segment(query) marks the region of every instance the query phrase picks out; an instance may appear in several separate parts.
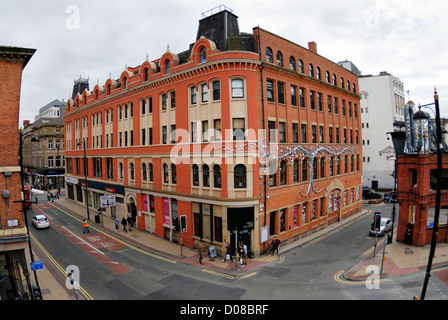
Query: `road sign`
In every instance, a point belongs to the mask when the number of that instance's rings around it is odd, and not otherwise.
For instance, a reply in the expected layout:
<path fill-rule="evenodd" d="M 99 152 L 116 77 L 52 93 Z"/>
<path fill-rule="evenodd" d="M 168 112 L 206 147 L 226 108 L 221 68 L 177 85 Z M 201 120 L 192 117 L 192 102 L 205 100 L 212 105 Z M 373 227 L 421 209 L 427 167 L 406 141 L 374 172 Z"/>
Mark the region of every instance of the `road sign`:
<path fill-rule="evenodd" d="M 41 269 L 43 269 L 43 261 L 39 260 L 41 261 L 35 261 L 30 263 L 31 269 L 33 271 Z"/>
<path fill-rule="evenodd" d="M 115 207 L 116 205 L 116 196 L 114 195 L 103 195 L 105 196 L 100 196 L 100 207 L 102 208 L 111 207 Z"/>

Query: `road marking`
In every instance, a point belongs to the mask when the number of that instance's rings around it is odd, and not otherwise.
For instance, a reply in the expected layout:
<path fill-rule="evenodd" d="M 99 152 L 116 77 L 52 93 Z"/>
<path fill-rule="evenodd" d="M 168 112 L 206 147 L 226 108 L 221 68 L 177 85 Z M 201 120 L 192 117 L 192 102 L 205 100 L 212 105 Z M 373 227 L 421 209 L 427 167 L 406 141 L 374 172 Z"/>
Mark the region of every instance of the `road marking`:
<path fill-rule="evenodd" d="M 71 235 L 79 240 L 81 244 L 85 244 L 92 248 L 93 248 L 94 251 L 90 251 L 94 253 L 99 253 L 103 255 L 105 255 L 105 254 L 93 246 L 89 243 L 84 240 L 75 234 L 64 226 L 60 226 L 64 229 L 71 234 Z"/>
<path fill-rule="evenodd" d="M 175 264 L 177 261 L 172 259 L 157 255 L 147 251 L 139 248 L 122 240 L 118 238 L 117 238 L 111 234 L 107 233 L 96 227 L 91 225 L 89 225 L 89 227 L 98 232 L 108 236 L 118 242 L 134 250 L 144 254 L 158 259 L 161 260 Z M 82 222 L 82 220 L 69 213 L 63 209 L 54 205 L 50 203 L 52 206 L 68 215 L 69 216 L 78 221 Z"/>
<path fill-rule="evenodd" d="M 257 272 L 254 272 L 240 276 L 234 276 L 219 272 L 207 269 L 202 269 L 202 271 L 213 275 L 229 279 L 233 280 L 238 279 L 246 279 L 253 276 L 257 274 Z"/>
<path fill-rule="evenodd" d="M 68 276 L 66 272 L 62 267 L 50 254 L 43 246 L 35 237 L 32 232 L 30 232 L 30 236 L 31 238 L 40 249 L 43 253 L 63 276 L 68 280 Z M 92 296 L 83 288 L 81 287 L 79 283 L 76 283 L 78 287 L 78 292 L 82 294 L 86 300 L 94 300 Z"/>

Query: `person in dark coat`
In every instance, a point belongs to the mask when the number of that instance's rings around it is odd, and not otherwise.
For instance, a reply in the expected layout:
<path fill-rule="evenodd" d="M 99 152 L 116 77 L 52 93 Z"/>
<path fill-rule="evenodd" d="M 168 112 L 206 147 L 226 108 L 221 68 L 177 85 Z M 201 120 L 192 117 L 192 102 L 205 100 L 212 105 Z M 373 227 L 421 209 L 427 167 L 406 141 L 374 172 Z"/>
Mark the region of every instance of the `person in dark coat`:
<path fill-rule="evenodd" d="M 127 225 L 127 221 L 125 217 L 123 217 L 121 223 L 123 226 L 123 231 L 127 232 L 126 225 Z"/>

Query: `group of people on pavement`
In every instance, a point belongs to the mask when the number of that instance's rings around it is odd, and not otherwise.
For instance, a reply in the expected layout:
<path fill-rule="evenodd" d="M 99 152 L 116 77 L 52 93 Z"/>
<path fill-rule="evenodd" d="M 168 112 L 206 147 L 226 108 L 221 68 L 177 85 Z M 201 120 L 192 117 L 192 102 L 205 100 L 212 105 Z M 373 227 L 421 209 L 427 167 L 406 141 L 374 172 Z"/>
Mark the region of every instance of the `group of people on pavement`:
<path fill-rule="evenodd" d="M 132 232 L 132 228 L 133 224 L 132 218 L 128 216 L 127 219 L 124 216 L 121 221 L 121 225 L 123 226 L 123 231 L 127 232 L 127 226 L 130 232 Z M 120 226 L 120 225 L 119 221 L 117 217 L 115 217 L 115 226 L 117 231 L 119 230 Z"/>
<path fill-rule="evenodd" d="M 238 249 L 238 252 L 237 257 L 240 264 L 240 268 L 243 268 L 247 263 L 247 257 L 248 251 L 247 246 L 244 242 L 242 243 L 241 243 Z M 227 243 L 226 249 L 226 253 L 225 257 L 223 261 L 224 262 L 228 259 L 232 262 L 233 262 L 232 255 L 232 249 L 230 243 Z"/>

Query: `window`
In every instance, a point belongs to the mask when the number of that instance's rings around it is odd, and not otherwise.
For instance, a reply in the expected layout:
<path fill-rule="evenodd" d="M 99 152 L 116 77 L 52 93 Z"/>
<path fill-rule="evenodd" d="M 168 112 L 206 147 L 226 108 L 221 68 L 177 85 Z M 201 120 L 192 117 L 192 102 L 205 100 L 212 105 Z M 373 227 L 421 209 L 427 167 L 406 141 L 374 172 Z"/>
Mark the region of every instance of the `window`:
<path fill-rule="evenodd" d="M 316 131 L 316 125 L 312 125 L 312 143 L 316 143 L 317 142 Z"/>
<path fill-rule="evenodd" d="M 171 61 L 167 60 L 165 66 L 165 72 L 166 74 L 170 74 L 170 62 Z"/>
<path fill-rule="evenodd" d="M 213 84 L 213 99 L 214 101 L 219 100 L 220 100 L 220 81 L 214 81 Z"/>
<path fill-rule="evenodd" d="M 53 156 L 49 156 L 48 159 L 48 167 L 54 167 L 54 158 Z"/>
<path fill-rule="evenodd" d="M 204 47 L 203 46 L 200 50 L 200 61 L 201 63 L 206 62 L 206 48 Z"/>
<path fill-rule="evenodd" d="M 242 79 L 233 79 L 231 83 L 232 98 L 244 98 L 244 84 Z"/>
<path fill-rule="evenodd" d="M 286 166 L 286 162 L 284 159 L 280 164 L 280 185 L 285 185 L 287 180 L 286 177 L 287 177 Z"/>
<path fill-rule="evenodd" d="M 165 162 L 163 165 L 163 179 L 164 183 L 169 183 L 169 175 L 168 166 Z"/>
<path fill-rule="evenodd" d="M 202 140 L 203 142 L 207 142 L 209 139 L 208 125 L 208 121 L 207 120 L 203 120 L 205 121 L 202 121 Z"/>
<path fill-rule="evenodd" d="M 271 63 L 273 62 L 273 58 L 272 49 L 269 47 L 267 47 L 266 50 L 266 61 Z"/>
<path fill-rule="evenodd" d="M 148 166 L 149 176 L 149 181 L 152 182 L 153 180 L 153 164 L 151 163 L 150 162 Z"/>
<path fill-rule="evenodd" d="M 107 178 L 109 179 L 113 179 L 113 159 L 111 158 L 106 158 L 107 174 Z"/>
<path fill-rule="evenodd" d="M 197 102 L 197 90 L 195 86 L 194 86 L 190 88 L 190 96 L 191 104 L 196 104 Z"/>
<path fill-rule="evenodd" d="M 284 104 L 284 84 L 285 83 L 277 82 L 277 91 L 278 99 L 278 103 Z"/>
<path fill-rule="evenodd" d="M 305 99 L 304 95 L 305 93 L 303 88 L 300 88 L 299 91 L 300 107 L 304 107 L 303 108 L 305 107 Z"/>
<path fill-rule="evenodd" d="M 314 91 L 310 91 L 310 102 L 311 110 L 315 110 L 316 109 L 315 104 L 315 93 Z"/>
<path fill-rule="evenodd" d="M 317 67 L 316 70 L 316 75 L 317 79 L 321 80 L 321 71 L 319 67 Z"/>
<path fill-rule="evenodd" d="M 152 105 L 153 107 L 152 101 L 152 97 L 149 97 L 148 100 L 148 113 L 151 114 L 152 112 Z"/>
<path fill-rule="evenodd" d="M 295 86 L 291 86 L 290 88 L 291 100 L 291 105 L 293 106 L 297 106 L 297 102 L 296 91 L 297 88 Z"/>
<path fill-rule="evenodd" d="M 208 100 L 208 88 L 207 84 L 203 84 L 201 87 L 201 90 L 202 102 L 207 102 Z"/>
<path fill-rule="evenodd" d="M 209 187 L 210 185 L 210 177 L 209 166 L 205 164 L 202 167 L 203 182 L 203 186 L 205 187 Z"/>
<path fill-rule="evenodd" d="M 216 141 L 220 141 L 222 137 L 221 128 L 221 119 L 215 119 L 214 122 L 214 140 Z"/>
<path fill-rule="evenodd" d="M 144 99 L 142 99 L 140 103 L 141 105 L 141 113 L 143 116 L 146 112 L 146 100 Z M 108 120 L 108 115 L 106 112 L 106 123 Z"/>
<path fill-rule="evenodd" d="M 276 142 L 275 131 L 275 121 L 268 121 L 268 132 L 269 142 Z"/>
<path fill-rule="evenodd" d="M 167 108 L 167 97 L 165 93 L 164 92 L 161 96 L 161 98 L 162 110 L 166 110 Z"/>
<path fill-rule="evenodd" d="M 170 101 L 171 109 L 175 109 L 176 105 L 176 100 L 175 91 L 171 91 L 170 94 Z"/>
<path fill-rule="evenodd" d="M 171 125 L 170 138 L 170 143 L 172 143 L 172 144 L 176 143 L 176 125 Z"/>
<path fill-rule="evenodd" d="M 135 179 L 135 168 L 133 163 L 131 161 L 130 166 L 130 179 L 133 180 Z"/>
<path fill-rule="evenodd" d="M 193 163 L 192 170 L 193 186 L 199 186 L 199 170 L 198 165 L 194 164 Z"/>
<path fill-rule="evenodd" d="M 281 52 L 279 51 L 277 51 L 276 58 L 277 58 L 276 62 L 278 66 L 283 66 L 283 56 Z"/>
<path fill-rule="evenodd" d="M 143 163 L 142 166 L 142 181 L 147 181 L 147 167 L 146 163 Z"/>
<path fill-rule="evenodd" d="M 291 56 L 289 60 L 289 65 L 291 70 L 295 70 L 296 69 L 295 64 L 295 60 L 293 56 Z"/>
<path fill-rule="evenodd" d="M 279 122 L 279 142 L 284 142 L 282 143 L 286 142 L 286 137 L 285 126 L 285 122 Z"/>
<path fill-rule="evenodd" d="M 309 76 L 314 77 L 314 68 L 312 64 L 309 64 Z"/>
<path fill-rule="evenodd" d="M 167 142 L 167 126 L 162 126 L 162 144 L 166 144 Z"/>
<path fill-rule="evenodd" d="M 172 184 L 176 184 L 177 182 L 177 175 L 176 166 L 175 164 L 171 164 L 171 180 Z"/>
<path fill-rule="evenodd" d="M 221 169 L 219 165 L 214 165 L 213 169 L 214 177 L 214 187 L 217 188 L 221 188 Z"/>
<path fill-rule="evenodd" d="M 197 126 L 197 122 L 195 121 L 193 122 L 191 122 L 191 141 L 193 142 L 197 142 L 197 133 L 198 135 Z"/>
<path fill-rule="evenodd" d="M 233 118 L 233 140 L 244 140 L 245 138 L 245 119 L 243 118 Z"/>
<path fill-rule="evenodd" d="M 238 165 L 236 165 L 234 169 L 234 187 L 237 188 L 246 188 L 246 168 L 244 165 L 240 164 Z"/>
<path fill-rule="evenodd" d="M 145 145 L 146 143 L 146 130 L 144 127 L 141 131 L 142 140 L 141 145 Z"/>
<path fill-rule="evenodd" d="M 295 159 L 293 163 L 293 180 L 294 182 L 298 182 L 299 180 L 299 163 L 298 159 Z"/>
<path fill-rule="evenodd" d="M 298 124 L 296 123 L 292 123 L 292 129 L 293 143 L 298 143 Z"/>
<path fill-rule="evenodd" d="M 318 93 L 318 110 L 321 111 L 323 110 L 322 101 L 322 93 Z"/>
<path fill-rule="evenodd" d="M 306 131 L 306 124 L 301 124 L 301 129 L 302 143 L 306 143 L 307 141 L 306 134 L 307 136 Z"/>
<path fill-rule="evenodd" d="M 305 158 L 303 161 L 302 159 L 302 181 L 306 181 L 307 179 L 308 166 L 308 162 Z"/>
<path fill-rule="evenodd" d="M 266 84 L 267 86 L 267 101 L 272 102 L 274 102 L 274 96 L 273 81 L 271 80 L 267 80 Z"/>
<path fill-rule="evenodd" d="M 300 73 L 304 73 L 303 62 L 300 58 L 298 61 L 298 70 Z"/>
<path fill-rule="evenodd" d="M 326 82 L 329 83 L 330 83 L 330 75 L 328 71 L 326 71 Z"/>

